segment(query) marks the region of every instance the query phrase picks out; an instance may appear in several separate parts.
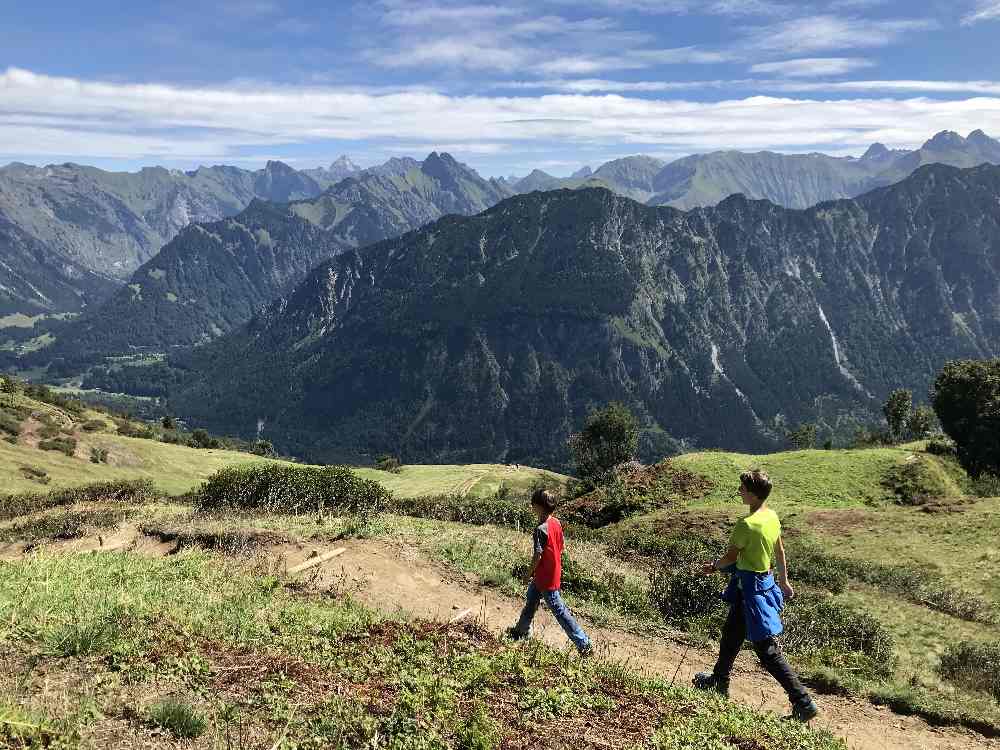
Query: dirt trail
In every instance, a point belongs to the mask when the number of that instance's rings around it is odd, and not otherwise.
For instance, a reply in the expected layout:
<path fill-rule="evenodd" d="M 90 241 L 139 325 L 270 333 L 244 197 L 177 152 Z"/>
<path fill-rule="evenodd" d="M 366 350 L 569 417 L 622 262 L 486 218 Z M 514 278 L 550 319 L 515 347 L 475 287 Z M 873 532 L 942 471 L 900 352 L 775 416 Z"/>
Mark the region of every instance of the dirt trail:
<path fill-rule="evenodd" d="M 448 621 L 470 609 L 469 618 L 477 618 L 493 631 L 500 631 L 515 622 L 521 603 L 480 586 L 453 571 L 428 561 L 415 547 L 383 540 L 351 540 L 337 545 L 311 542 L 270 546 L 266 551 L 283 561 L 287 569 L 339 546 L 347 548 L 345 554 L 299 575 L 320 588 L 350 593 L 366 604 L 385 613 Z M 884 707 L 833 696 L 817 696 L 822 713 L 813 723 L 845 740 L 851 750 L 1000 750 L 1000 741 L 960 728 L 934 728 L 921 719 L 896 715 Z M 689 684 L 695 672 L 711 667 L 715 654 L 708 650 L 689 647 L 669 639 L 642 637 L 618 630 L 598 627 L 583 620 L 599 658 L 630 665 L 635 670 Z M 127 551 L 159 557 L 174 553 L 178 545 L 146 536 L 130 524 L 102 535 L 44 545 L 47 550 L 73 552 Z M 752 706 L 786 715 L 788 703 L 777 684 L 757 666 L 752 656 L 744 652 L 738 661 L 732 689 L 735 699 Z M 568 648 L 568 640 L 550 614 L 541 608 L 535 622 L 534 636 L 557 648 Z M 21 543 L 0 546 L 0 559 L 14 559 L 30 552 Z"/>
<path fill-rule="evenodd" d="M 466 610 L 496 632 L 515 622 L 521 603 L 478 586 L 447 570 L 428 562 L 415 548 L 383 542 L 351 542 L 344 544 L 348 552 L 320 569 L 315 578 L 317 585 L 351 590 L 361 601 L 384 612 L 447 621 Z M 813 723 L 844 739 L 853 750 L 972 750 L 980 748 L 1000 748 L 1000 742 L 963 729 L 932 727 L 919 718 L 900 716 L 883 707 L 832 696 L 817 696 L 823 715 Z M 693 674 L 714 664 L 715 653 L 668 640 L 643 637 L 617 630 L 584 625 L 595 642 L 598 658 L 627 663 L 634 669 L 670 679 L 676 674 L 678 684 L 689 684 Z M 739 660 L 733 686 L 734 698 L 749 705 L 787 715 L 789 703 L 776 683 L 757 666 L 753 657 L 745 652 Z M 557 648 L 568 648 L 568 640 L 550 614 L 541 610 L 535 621 L 534 636 Z M 281 553 L 291 567 L 325 546 L 305 544 L 301 548 L 287 547 Z"/>

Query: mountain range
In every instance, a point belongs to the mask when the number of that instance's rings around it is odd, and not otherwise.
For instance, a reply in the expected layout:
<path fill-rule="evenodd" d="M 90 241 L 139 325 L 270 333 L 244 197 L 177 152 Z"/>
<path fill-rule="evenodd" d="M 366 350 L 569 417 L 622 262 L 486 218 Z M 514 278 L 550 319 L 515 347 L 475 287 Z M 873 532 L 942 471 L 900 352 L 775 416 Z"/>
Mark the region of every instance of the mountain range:
<path fill-rule="evenodd" d="M 689 210 L 649 206 L 598 188 L 537 192 L 507 199 L 475 217 L 446 216 L 414 232 L 329 258 L 242 328 L 210 344 L 175 355 L 171 366 L 183 374 L 169 402 L 177 413 L 218 430 L 252 436 L 260 419 L 276 443 L 313 460 L 356 460 L 384 450 L 411 462 L 513 461 L 564 468 L 566 439 L 592 406 L 619 399 L 644 421 L 644 454 L 659 457 L 682 445 L 765 451 L 780 444 L 783 425 L 815 418 L 824 430 L 841 431 L 872 417 L 890 388 L 907 387 L 922 395 L 939 367 L 951 358 L 997 356 L 1000 344 L 1000 167 L 985 165 L 968 169 L 929 164 L 898 184 L 798 211 L 737 194 L 714 206 Z"/>
<path fill-rule="evenodd" d="M 892 151 L 876 143 L 860 158 L 762 153 L 721 152 L 690 157 L 667 164 L 648 156 L 629 157 L 579 171 L 566 181 L 536 171 L 521 180 L 487 180 L 446 154 L 431 153 L 423 162 L 398 157 L 364 171 L 344 156 L 327 168 L 299 172 L 277 161 L 255 172 L 226 167 L 203 168 L 190 173 L 148 168 L 136 173 L 111 173 L 74 165 L 40 168 L 12 165 L 0 170 L 0 313 L 84 311 L 78 321 L 45 323 L 34 334 L 57 344 L 28 358 L 36 365 L 57 361 L 56 372 L 80 371 L 100 357 L 146 349 L 159 350 L 202 343 L 244 323 L 260 306 L 289 291 L 315 264 L 335 254 L 407 232 L 446 214 L 475 214 L 514 194 L 565 187 L 604 187 L 641 202 L 689 207 L 713 204 L 735 192 L 792 207 L 857 194 L 871 187 L 900 180 L 925 163 L 947 163 L 963 166 L 1000 161 L 1000 143 L 977 130 L 965 138 L 945 130 L 914 151 Z M 156 255 L 157 243 L 175 235 Z M 274 205 L 246 206 L 265 199 Z"/>
<path fill-rule="evenodd" d="M 75 311 L 108 295 L 179 232 L 193 222 L 209 222 L 240 212 L 254 199 L 283 202 L 317 196 L 336 182 L 360 170 L 344 157 L 328 168 L 301 172 L 275 160 L 255 172 L 228 166 L 204 167 L 188 172 L 155 167 L 132 173 L 117 173 L 74 164 L 37 167 L 16 163 L 0 168 L 0 313 L 15 312 L 34 313 Z"/>
<path fill-rule="evenodd" d="M 246 322 L 258 308 L 285 293 L 321 261 L 336 254 L 412 230 L 448 213 L 480 213 L 506 196 L 500 188 L 446 154 L 431 153 L 423 162 L 398 158 L 376 169 L 356 172 L 314 198 L 281 204 L 255 200 L 238 215 L 215 222 L 190 224 L 103 303 L 88 308 L 72 322 L 55 325 L 56 344 L 38 355 L 44 360 L 69 362 L 59 367 L 82 367 L 99 356 L 148 349 L 159 350 L 202 343 Z"/>
<path fill-rule="evenodd" d="M 766 151 L 759 152 L 721 151 L 690 156 L 668 163 L 646 156 L 627 157 L 606 163 L 593 172 L 586 167 L 569 178 L 558 178 L 537 169 L 520 180 L 506 180 L 505 184 L 515 193 L 582 187 L 604 187 L 641 202 L 685 209 L 716 204 L 730 195 L 740 193 L 752 199 L 765 199 L 789 208 L 806 208 L 823 201 L 856 196 L 874 188 L 898 182 L 923 164 L 940 163 L 961 167 L 970 167 L 985 163 L 1000 163 L 1000 142 L 977 130 L 965 138 L 953 132 L 943 131 L 915 150 L 891 150 L 878 143 L 872 145 L 861 158 L 837 157 L 819 153 L 785 154 Z"/>

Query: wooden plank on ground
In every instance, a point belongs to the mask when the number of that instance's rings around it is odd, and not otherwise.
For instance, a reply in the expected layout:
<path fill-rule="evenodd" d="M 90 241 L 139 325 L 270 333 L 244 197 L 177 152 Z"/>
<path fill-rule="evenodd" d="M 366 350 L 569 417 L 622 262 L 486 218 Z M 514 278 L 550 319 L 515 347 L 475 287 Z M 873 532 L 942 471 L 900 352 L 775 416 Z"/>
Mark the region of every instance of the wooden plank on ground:
<path fill-rule="evenodd" d="M 288 570 L 288 573 L 293 574 L 298 573 L 313 567 L 317 566 L 346 552 L 346 548 L 339 548 L 316 556 Z"/>

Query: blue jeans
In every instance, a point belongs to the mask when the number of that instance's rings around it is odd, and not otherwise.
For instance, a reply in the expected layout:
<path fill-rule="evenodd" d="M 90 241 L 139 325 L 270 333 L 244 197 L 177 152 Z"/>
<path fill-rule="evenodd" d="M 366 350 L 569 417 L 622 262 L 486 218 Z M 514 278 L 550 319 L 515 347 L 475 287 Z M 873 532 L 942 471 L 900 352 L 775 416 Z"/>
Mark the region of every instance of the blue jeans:
<path fill-rule="evenodd" d="M 521 636 L 528 636 L 532 621 L 540 603 L 543 599 L 566 634 L 578 649 L 582 651 L 590 647 L 590 640 L 575 620 L 562 599 L 559 589 L 541 593 L 532 581 L 527 590 L 526 602 L 514 631 Z"/>

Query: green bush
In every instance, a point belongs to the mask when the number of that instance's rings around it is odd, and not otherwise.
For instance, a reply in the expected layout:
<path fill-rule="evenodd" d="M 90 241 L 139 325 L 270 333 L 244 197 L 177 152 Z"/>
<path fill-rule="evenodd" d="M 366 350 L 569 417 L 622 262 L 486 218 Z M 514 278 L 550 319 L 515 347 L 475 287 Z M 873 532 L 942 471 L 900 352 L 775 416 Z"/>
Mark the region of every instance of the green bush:
<path fill-rule="evenodd" d="M 53 437 L 53 438 L 39 441 L 38 446 L 41 450 L 56 451 L 62 452 L 69 457 L 74 457 L 77 445 L 77 439 L 70 437 Z"/>
<path fill-rule="evenodd" d="M 117 433 L 122 436 L 141 439 L 152 439 L 155 435 L 153 430 L 147 425 L 127 420 L 122 420 L 117 427 Z"/>
<path fill-rule="evenodd" d="M 929 454 L 941 456 L 956 456 L 956 449 L 955 445 L 951 440 L 947 439 L 936 438 L 928 441 L 925 450 Z"/>
<path fill-rule="evenodd" d="M 104 420 L 98 419 L 92 419 L 84 423 L 81 427 L 82 430 L 86 432 L 95 432 L 102 431 L 107 428 L 107 424 Z"/>
<path fill-rule="evenodd" d="M 531 529 L 537 524 L 535 515 L 530 509 L 527 497 L 512 498 L 504 492 L 483 498 L 466 495 L 447 494 L 406 498 L 393 498 L 386 509 L 395 514 L 436 520 L 456 522 L 472 525 L 494 525 L 514 528 Z"/>
<path fill-rule="evenodd" d="M 107 463 L 109 454 L 109 449 L 102 447 L 92 446 L 90 449 L 90 462 L 97 464 Z"/>
<path fill-rule="evenodd" d="M 985 473 L 974 479 L 970 479 L 968 489 L 970 493 L 977 497 L 1000 497 L 1000 476 L 989 473 Z"/>
<path fill-rule="evenodd" d="M 400 473 L 402 469 L 402 463 L 398 457 L 391 455 L 381 455 L 376 458 L 375 465 L 376 469 L 392 473 Z"/>
<path fill-rule="evenodd" d="M 10 435 L 15 436 L 20 435 L 21 419 L 15 414 L 5 409 L 0 411 L 0 432 Z"/>
<path fill-rule="evenodd" d="M 151 708 L 149 714 L 149 721 L 152 725 L 166 730 L 179 739 L 192 739 L 201 735 L 207 727 L 207 721 L 192 707 L 186 703 L 175 699 L 165 699 Z"/>
<path fill-rule="evenodd" d="M 832 557 L 821 550 L 810 546 L 792 546 L 785 544 L 789 547 L 788 552 L 789 578 L 795 582 L 800 582 L 838 594 L 846 590 L 849 579 L 848 572 L 839 560 Z"/>
<path fill-rule="evenodd" d="M 955 684 L 968 689 L 989 693 L 995 700 L 1000 701 L 1000 642 L 982 643 L 963 641 L 958 643 L 951 643 L 941 658 L 938 670 L 942 677 Z"/>
<path fill-rule="evenodd" d="M 194 430 L 191 434 L 188 444 L 192 447 L 203 449 L 217 449 L 221 447 L 220 441 L 212 436 L 205 430 L 200 428 Z"/>
<path fill-rule="evenodd" d="M 348 468 L 339 466 L 316 468 L 269 465 L 249 465 L 222 469 L 205 481 L 196 493 L 196 503 L 201 510 L 241 509 L 269 513 L 286 513 L 329 512 L 365 515 L 376 515 L 384 510 L 391 499 L 390 493 L 375 481 L 362 479 Z"/>
<path fill-rule="evenodd" d="M 942 578 L 919 567 L 897 564 L 889 564 L 831 556 L 831 560 L 844 569 L 851 578 L 900 595 L 916 603 L 965 620 L 990 624 L 998 621 L 995 605 L 970 592 L 953 586 Z"/>
<path fill-rule="evenodd" d="M 797 596 L 789 602 L 783 615 L 785 627 L 781 642 L 789 653 L 805 656 L 817 656 L 822 664 L 871 678 L 885 678 L 892 675 L 896 665 L 895 644 L 889 631 L 871 614 L 851 608 L 833 597 L 806 593 Z"/>
<path fill-rule="evenodd" d="M 49 508 L 69 505 L 77 503 L 98 502 L 126 505 L 142 505 L 156 500 L 159 496 L 151 480 L 121 480 L 112 482 L 96 483 L 70 488 L 62 488 L 46 494 L 30 493 L 11 495 L 0 495 L 0 519 L 9 519 Z M 21 467 L 27 469 L 32 467 Z"/>
<path fill-rule="evenodd" d="M 653 606 L 665 621 L 681 629 L 705 633 L 718 630 L 724 618 L 726 604 L 718 597 L 724 584 L 718 576 L 705 576 L 699 571 L 689 567 L 654 570 L 650 575 L 650 586 L 649 597 Z"/>
<path fill-rule="evenodd" d="M 936 377 L 932 390 L 933 406 L 944 432 L 955 442 L 958 459 L 973 479 L 984 473 L 1000 474 L 1000 380 L 1000 359 L 949 361 Z"/>

